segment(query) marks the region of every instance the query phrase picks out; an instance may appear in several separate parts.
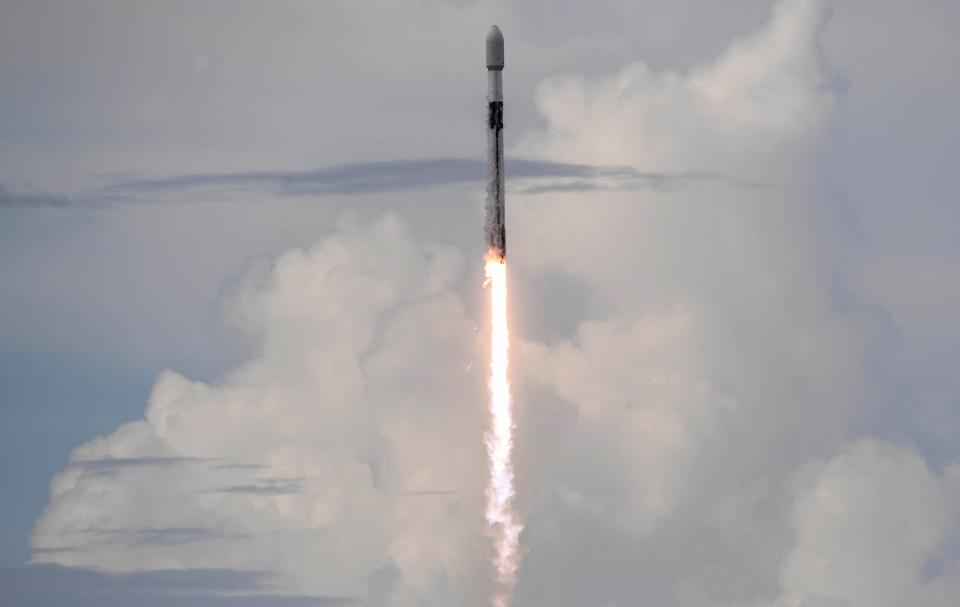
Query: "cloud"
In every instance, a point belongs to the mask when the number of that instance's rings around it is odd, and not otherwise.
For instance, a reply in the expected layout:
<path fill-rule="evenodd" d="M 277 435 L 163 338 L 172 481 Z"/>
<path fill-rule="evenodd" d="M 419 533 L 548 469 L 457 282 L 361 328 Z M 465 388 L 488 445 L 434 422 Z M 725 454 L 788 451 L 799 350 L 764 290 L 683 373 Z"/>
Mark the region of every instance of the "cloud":
<path fill-rule="evenodd" d="M 237 200 L 249 192 L 280 197 L 312 197 L 338 195 L 361 195 L 417 190 L 460 184 L 481 184 L 485 178 L 486 166 L 483 161 L 467 159 L 425 159 L 359 163 L 309 171 L 249 171 L 233 173 L 203 173 L 117 182 L 76 196 L 76 201 L 63 194 L 35 193 L 10 193 L 0 185 L 0 207 L 43 207 L 76 208 L 79 202 L 85 206 L 100 206 L 106 203 L 149 202 L 168 200 L 175 195 L 200 191 L 206 195 L 205 199 Z M 604 167 L 525 159 L 511 159 L 507 166 L 512 190 L 527 194 L 546 194 L 554 192 L 628 190 L 680 191 L 688 189 L 719 189 L 764 187 L 761 183 L 742 180 L 730 175 L 705 171 L 685 171 L 673 173 L 641 171 L 628 166 Z"/>
<path fill-rule="evenodd" d="M 201 463 L 207 461 L 200 458 L 186 457 L 133 457 L 80 460 L 71 461 L 69 465 L 94 470 L 110 471 L 123 468 L 136 467 L 147 467 L 158 466 L 165 467 L 196 463 Z"/>
<path fill-rule="evenodd" d="M 0 183 L 0 209 L 5 208 L 42 208 L 49 207 L 64 208 L 72 206 L 71 200 L 67 197 L 63 195 L 36 191 L 21 191 L 17 192 L 11 191 Z"/>
<path fill-rule="evenodd" d="M 734 40 L 718 59 L 692 68 L 686 72 L 653 71 L 641 62 L 630 65 L 612 75 L 589 79 L 576 75 L 561 75 L 547 79 L 538 86 L 536 104 L 546 120 L 545 129 L 528 134 L 518 151 L 566 162 L 625 163 L 655 171 L 682 170 L 689 166 L 747 176 L 768 175 L 772 162 L 783 150 L 789 159 L 798 143 L 811 139 L 832 109 L 836 94 L 843 89 L 843 79 L 828 66 L 816 42 L 830 15 L 821 1 L 778 2 L 766 27 L 754 34 Z"/>
<path fill-rule="evenodd" d="M 891 606 L 905 605 L 951 605 L 960 593 L 960 553 L 957 549 L 957 514 L 960 508 L 960 467 L 953 464 L 940 474 L 930 470 L 924 460 L 915 451 L 883 441 L 864 439 L 852 444 L 841 453 L 806 471 L 790 517 L 797 540 L 784 562 L 781 575 L 788 599 L 783 604 L 805 605 L 818 600 L 829 604 Z"/>
<path fill-rule="evenodd" d="M 912 604 L 934 607 L 956 601 L 956 489 L 954 465 L 937 472 L 907 446 L 862 436 L 857 421 L 871 411 L 876 352 L 889 326 L 850 293 L 844 273 L 850 229 L 835 204 L 806 184 L 807 155 L 818 140 L 841 91 L 818 43 L 829 12 L 819 1 L 784 0 L 759 31 L 734 41 L 719 57 L 680 74 L 634 65 L 606 77 L 563 76 L 546 81 L 538 98 L 547 125 L 521 142 L 516 151 L 551 159 L 522 173 L 564 184 L 545 195 L 532 186 L 511 198 L 512 378 L 516 398 L 518 507 L 526 522 L 517 604 L 696 607 Z M 32 535 L 33 561 L 122 573 L 170 568 L 263 571 L 278 593 L 471 606 L 486 604 L 490 574 L 482 521 L 485 413 L 483 299 L 477 282 L 463 280 L 480 269 L 454 249 L 422 242 L 403 218 L 388 214 L 370 223 L 345 221 L 319 243 L 254 265 L 233 285 L 222 312 L 255 346 L 251 359 L 215 381 L 198 382 L 170 370 L 158 376 L 144 417 L 79 447 L 52 486 L 51 501 Z M 129 188 L 262 187 L 293 192 L 425 186 L 443 174 L 464 184 L 478 164 L 357 165 L 323 172 L 202 175 L 135 184 Z M 790 175 L 787 188 L 679 188 L 667 202 L 655 192 L 658 177 L 734 175 L 762 184 Z M 527 319 L 566 318 L 563 331 L 537 331 Z M 644 167 L 655 172 L 598 174 L 594 166 Z M 651 188 L 591 187 L 608 176 L 615 183 L 635 181 Z"/>
<path fill-rule="evenodd" d="M 63 605 L 66 600 L 70 605 L 98 607 L 124 607 L 135 604 L 150 607 L 193 607 L 197 605 L 283 606 L 296 607 L 344 605 L 357 604 L 352 600 L 341 598 L 281 596 L 270 593 L 269 579 L 261 573 L 235 570 L 168 570 L 121 574 L 113 574 L 49 565 L 0 567 L 0 584 L 3 588 L 5 600 L 20 607 L 43 607 Z"/>
<path fill-rule="evenodd" d="M 478 353 L 473 321 L 452 286 L 462 272 L 457 251 L 418 244 L 402 221 L 388 215 L 371 226 L 350 228 L 308 249 L 290 251 L 273 262 L 253 269 L 237 286 L 225 311 L 233 323 L 261 344 L 261 354 L 215 384 L 202 384 L 168 371 L 157 380 L 145 418 L 78 448 L 53 485 L 53 500 L 32 535 L 34 560 L 120 572 L 162 568 L 246 568 L 269 572 L 286 593 L 367 597 L 390 590 L 397 599 L 422 600 L 463 591 L 459 581 L 484 563 L 483 547 L 464 547 L 462 538 L 482 533 L 483 475 L 483 383 L 479 373 L 467 371 Z M 258 467 L 222 466 L 227 462 Z"/>
<path fill-rule="evenodd" d="M 233 493 L 257 495 L 288 495 L 302 493 L 304 489 L 303 479 L 256 479 L 252 484 L 224 486 L 213 491 L 223 493 Z"/>
<path fill-rule="evenodd" d="M 220 189 L 230 193 L 252 189 L 280 196 L 312 196 L 365 194 L 427 188 L 453 184 L 480 183 L 485 179 L 486 167 L 484 161 L 467 159 L 424 159 L 359 163 L 309 171 L 252 171 L 237 173 L 183 175 L 159 179 L 129 181 L 108 186 L 103 192 L 109 197 L 139 197 L 193 189 Z M 525 193 L 544 193 L 569 190 L 586 191 L 608 189 L 639 189 L 675 190 L 690 187 L 748 187 L 757 185 L 726 175 L 701 171 L 687 171 L 674 174 L 645 172 L 629 167 L 603 167 L 525 159 L 513 159 L 508 162 L 509 179 Z"/>

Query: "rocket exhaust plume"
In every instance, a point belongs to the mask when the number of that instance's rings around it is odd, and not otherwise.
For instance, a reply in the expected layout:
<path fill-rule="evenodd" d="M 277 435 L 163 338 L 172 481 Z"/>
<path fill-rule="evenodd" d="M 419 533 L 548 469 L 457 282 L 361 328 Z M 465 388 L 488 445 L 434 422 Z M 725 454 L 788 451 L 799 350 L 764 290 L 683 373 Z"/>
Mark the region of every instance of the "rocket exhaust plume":
<path fill-rule="evenodd" d="M 522 525 L 513 509 L 514 477 L 512 462 L 513 430 L 512 407 L 508 374 L 509 331 L 507 320 L 506 264 L 494 255 L 487 255 L 485 270 L 491 305 L 491 356 L 489 381 L 491 426 L 485 437 L 489 463 L 489 484 L 487 491 L 486 519 L 494 541 L 494 566 L 496 571 L 498 587 L 493 602 L 494 607 L 507 607 L 516 578 L 516 573 L 519 563 L 518 541 Z"/>
<path fill-rule="evenodd" d="M 497 580 L 497 588 L 492 602 L 494 607 L 505 607 L 509 605 L 519 563 L 519 536 L 523 527 L 513 509 L 514 477 L 512 462 L 513 430 L 512 404 L 508 374 L 509 332 L 507 317 L 507 291 L 504 190 L 502 70 L 504 66 L 504 43 L 500 30 L 494 25 L 486 38 L 486 52 L 488 72 L 488 176 L 485 233 L 487 251 L 485 259 L 486 284 L 490 291 L 491 337 L 491 356 L 489 381 L 491 426 L 485 437 L 489 466 L 489 482 L 485 515 L 494 543 L 494 564 Z"/>

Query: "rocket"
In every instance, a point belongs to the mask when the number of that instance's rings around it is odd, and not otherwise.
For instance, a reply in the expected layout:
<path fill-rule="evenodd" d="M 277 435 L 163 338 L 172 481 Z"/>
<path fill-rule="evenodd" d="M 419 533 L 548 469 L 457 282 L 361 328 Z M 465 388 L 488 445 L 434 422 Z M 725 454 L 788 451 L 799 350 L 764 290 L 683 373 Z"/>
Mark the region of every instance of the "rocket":
<path fill-rule="evenodd" d="M 488 73 L 488 136 L 487 159 L 488 165 L 485 234 L 487 254 L 505 264 L 506 247 L 505 226 L 505 192 L 503 137 L 503 95 L 502 72 L 504 65 L 504 39 L 498 27 L 493 25 L 486 38 L 486 62 Z"/>

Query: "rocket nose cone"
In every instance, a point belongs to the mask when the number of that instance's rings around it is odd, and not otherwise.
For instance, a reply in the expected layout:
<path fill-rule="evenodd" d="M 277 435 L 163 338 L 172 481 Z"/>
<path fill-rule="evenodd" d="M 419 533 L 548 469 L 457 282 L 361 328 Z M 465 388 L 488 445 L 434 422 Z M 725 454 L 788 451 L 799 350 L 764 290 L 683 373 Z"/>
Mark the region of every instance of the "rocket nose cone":
<path fill-rule="evenodd" d="M 492 25 L 486 38 L 486 63 L 489 70 L 502 70 L 504 66 L 504 39 L 502 33 L 496 25 Z"/>

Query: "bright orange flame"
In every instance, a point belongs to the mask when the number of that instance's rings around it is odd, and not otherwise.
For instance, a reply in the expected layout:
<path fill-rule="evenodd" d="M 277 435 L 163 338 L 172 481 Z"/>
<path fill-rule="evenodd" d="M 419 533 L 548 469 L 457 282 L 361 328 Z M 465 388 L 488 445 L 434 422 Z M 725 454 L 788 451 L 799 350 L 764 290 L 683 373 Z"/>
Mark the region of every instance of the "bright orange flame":
<path fill-rule="evenodd" d="M 491 297 L 491 356 L 489 381 L 491 426 L 485 437 L 490 469 L 490 482 L 487 492 L 486 519 L 493 533 L 495 551 L 494 562 L 499 588 L 493 600 L 494 607 L 506 607 L 509 603 L 510 595 L 516 580 L 516 573 L 519 563 L 518 540 L 523 527 L 512 507 L 512 503 L 515 492 L 512 461 L 513 433 L 512 405 L 508 375 L 509 333 L 507 317 L 506 263 L 497 256 L 488 254 L 485 265 L 485 274 Z"/>

